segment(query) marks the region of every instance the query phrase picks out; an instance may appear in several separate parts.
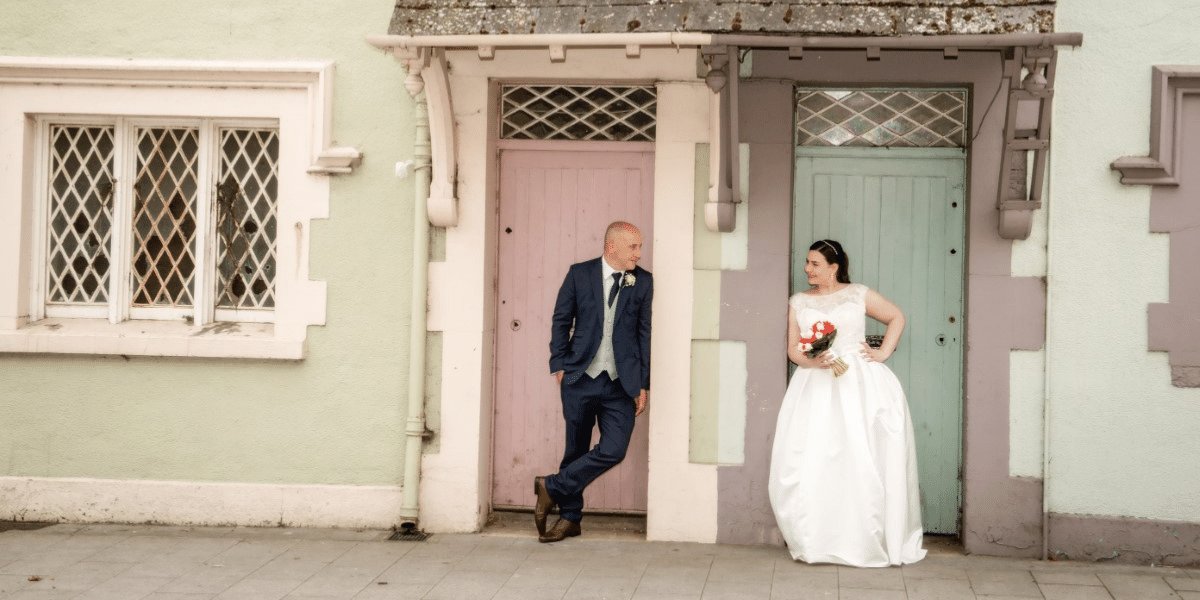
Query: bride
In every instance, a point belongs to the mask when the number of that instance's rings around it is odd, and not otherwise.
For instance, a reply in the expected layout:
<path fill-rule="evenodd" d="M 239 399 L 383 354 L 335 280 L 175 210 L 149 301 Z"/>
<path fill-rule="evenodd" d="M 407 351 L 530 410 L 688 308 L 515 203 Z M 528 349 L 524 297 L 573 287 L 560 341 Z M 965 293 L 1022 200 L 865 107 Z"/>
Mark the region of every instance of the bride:
<path fill-rule="evenodd" d="M 848 259 L 839 242 L 821 239 L 809 248 L 805 269 L 811 289 L 790 297 L 788 321 L 788 358 L 800 367 L 792 377 L 780 408 L 771 457 L 769 496 L 780 529 L 793 559 L 814 563 L 829 563 L 865 567 L 883 567 L 917 562 L 924 557 L 916 459 L 913 429 L 904 393 L 895 375 L 883 364 L 895 350 L 905 323 L 900 309 L 878 293 L 860 284 L 850 284 Z M 816 321 L 828 321 L 838 329 L 831 350 L 810 359 L 799 347 L 801 337 L 809 338 Z M 887 325 L 881 348 L 870 348 L 865 342 L 865 316 L 869 316 Z M 849 369 L 838 377 L 830 367 L 839 357 Z"/>

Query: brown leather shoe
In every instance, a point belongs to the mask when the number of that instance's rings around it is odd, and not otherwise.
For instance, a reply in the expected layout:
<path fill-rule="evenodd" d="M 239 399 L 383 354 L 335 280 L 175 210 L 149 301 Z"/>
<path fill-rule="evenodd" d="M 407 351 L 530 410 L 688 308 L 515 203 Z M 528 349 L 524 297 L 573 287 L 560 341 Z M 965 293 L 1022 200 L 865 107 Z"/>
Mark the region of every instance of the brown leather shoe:
<path fill-rule="evenodd" d="M 563 519 L 559 519 L 548 532 L 544 535 L 539 536 L 539 542 L 544 543 L 549 543 L 561 541 L 568 537 L 573 537 L 581 535 L 581 529 L 580 524 Z"/>
<path fill-rule="evenodd" d="M 539 537 L 546 535 L 546 521 L 547 517 L 556 505 L 545 485 L 545 476 L 536 476 L 534 479 L 534 493 L 536 497 L 536 501 L 534 513 L 535 523 Z"/>

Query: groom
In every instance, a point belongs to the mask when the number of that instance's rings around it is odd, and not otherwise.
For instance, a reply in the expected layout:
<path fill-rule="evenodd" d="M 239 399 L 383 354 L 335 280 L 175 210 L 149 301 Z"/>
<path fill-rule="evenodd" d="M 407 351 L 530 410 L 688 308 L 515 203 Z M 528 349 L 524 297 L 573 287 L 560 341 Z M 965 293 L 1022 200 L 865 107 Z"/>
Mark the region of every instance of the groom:
<path fill-rule="evenodd" d="M 615 221 L 606 228 L 603 256 L 571 266 L 558 293 L 552 320 L 549 367 L 559 384 L 565 424 L 566 445 L 558 474 L 534 477 L 535 521 L 541 542 L 555 542 L 580 534 L 584 489 L 599 476 L 623 460 L 634 428 L 635 417 L 643 413 L 648 401 L 651 324 L 652 275 L 637 265 L 642 249 L 642 234 L 633 224 Z M 556 505 L 560 507 L 560 519 L 547 531 L 545 518 Z M 595 448 L 588 448 L 595 424 L 599 424 L 600 438 Z"/>

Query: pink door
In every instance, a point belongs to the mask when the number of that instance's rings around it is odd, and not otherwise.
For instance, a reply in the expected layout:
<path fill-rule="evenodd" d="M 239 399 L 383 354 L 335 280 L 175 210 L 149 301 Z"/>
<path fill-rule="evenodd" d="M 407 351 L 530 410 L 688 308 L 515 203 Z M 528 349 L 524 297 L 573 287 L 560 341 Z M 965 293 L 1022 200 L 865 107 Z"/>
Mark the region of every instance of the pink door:
<path fill-rule="evenodd" d="M 642 230 L 645 246 L 640 264 L 652 271 L 653 152 L 625 151 L 630 145 L 618 146 L 620 151 L 572 150 L 576 148 L 595 148 L 582 141 L 543 146 L 554 150 L 502 150 L 501 157 L 498 287 L 495 390 L 493 501 L 494 507 L 533 507 L 532 477 L 557 471 L 564 447 L 564 428 L 559 391 L 548 369 L 550 322 L 557 291 L 570 264 L 602 255 L 604 230 L 613 220 L 629 220 Z M 587 511 L 645 512 L 647 504 L 647 417 L 639 417 L 626 460 L 593 483 L 584 494 Z"/>

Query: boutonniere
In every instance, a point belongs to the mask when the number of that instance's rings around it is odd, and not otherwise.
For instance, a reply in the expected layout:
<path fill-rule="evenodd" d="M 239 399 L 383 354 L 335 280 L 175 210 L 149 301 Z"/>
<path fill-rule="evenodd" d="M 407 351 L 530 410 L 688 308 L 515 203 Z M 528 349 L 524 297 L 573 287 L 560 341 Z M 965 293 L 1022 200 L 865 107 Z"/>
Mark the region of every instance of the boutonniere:
<path fill-rule="evenodd" d="M 631 273 L 625 273 L 622 281 L 623 287 L 631 287 L 635 285 L 636 281 L 636 277 Z"/>

